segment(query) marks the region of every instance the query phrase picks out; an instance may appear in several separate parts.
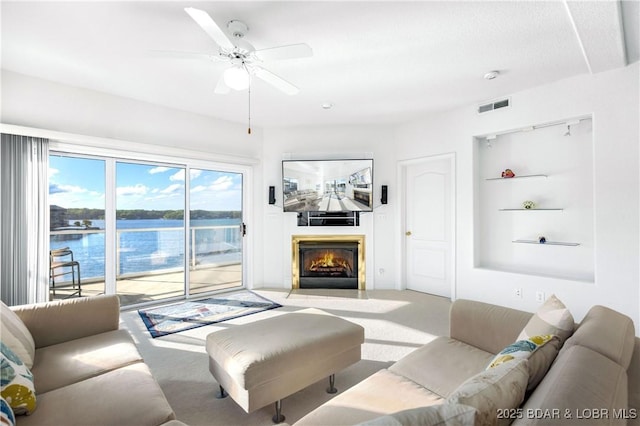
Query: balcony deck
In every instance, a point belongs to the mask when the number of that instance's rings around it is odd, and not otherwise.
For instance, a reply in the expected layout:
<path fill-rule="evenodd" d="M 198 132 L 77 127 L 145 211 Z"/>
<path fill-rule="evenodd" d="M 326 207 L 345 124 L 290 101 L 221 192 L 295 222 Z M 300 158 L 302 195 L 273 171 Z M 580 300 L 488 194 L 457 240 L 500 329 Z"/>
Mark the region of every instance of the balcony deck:
<path fill-rule="evenodd" d="M 166 299 L 184 297 L 184 271 L 179 272 L 157 273 L 142 274 L 134 277 L 117 279 L 117 292 L 123 306 L 159 301 Z M 241 264 L 230 264 L 232 265 L 214 266 L 190 270 L 190 295 L 212 292 L 242 286 L 242 275 Z M 91 280 L 82 283 L 82 297 L 104 294 L 105 290 L 105 280 Z M 50 300 L 57 300 L 72 297 L 77 297 L 77 289 L 73 289 L 70 283 L 56 283 L 55 296 L 50 290 Z"/>

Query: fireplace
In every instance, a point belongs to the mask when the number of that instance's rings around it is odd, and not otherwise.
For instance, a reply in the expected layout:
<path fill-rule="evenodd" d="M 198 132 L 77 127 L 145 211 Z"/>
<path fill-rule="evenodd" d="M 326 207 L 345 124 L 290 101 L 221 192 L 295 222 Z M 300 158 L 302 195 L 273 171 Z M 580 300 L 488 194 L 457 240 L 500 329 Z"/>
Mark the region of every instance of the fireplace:
<path fill-rule="evenodd" d="M 316 235 L 312 236 L 292 236 L 292 288 L 317 288 L 365 290 L 365 272 L 364 235 Z"/>

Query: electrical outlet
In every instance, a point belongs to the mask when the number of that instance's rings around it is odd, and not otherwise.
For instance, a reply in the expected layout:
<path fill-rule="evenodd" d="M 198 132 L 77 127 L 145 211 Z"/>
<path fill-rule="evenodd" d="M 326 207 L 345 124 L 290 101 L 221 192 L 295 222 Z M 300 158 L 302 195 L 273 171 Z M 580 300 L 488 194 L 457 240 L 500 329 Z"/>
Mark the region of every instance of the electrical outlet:
<path fill-rule="evenodd" d="M 543 303 L 545 300 L 545 295 L 544 291 L 536 291 L 536 302 L 541 303 Z"/>
<path fill-rule="evenodd" d="M 522 288 L 516 288 L 514 291 L 514 296 L 517 298 L 521 298 L 523 297 Z"/>

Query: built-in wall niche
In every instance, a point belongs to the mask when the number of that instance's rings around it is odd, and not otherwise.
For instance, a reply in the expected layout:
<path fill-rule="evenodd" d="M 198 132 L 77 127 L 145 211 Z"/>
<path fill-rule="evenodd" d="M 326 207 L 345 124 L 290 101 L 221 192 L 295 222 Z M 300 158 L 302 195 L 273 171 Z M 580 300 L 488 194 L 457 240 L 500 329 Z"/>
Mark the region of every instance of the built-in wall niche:
<path fill-rule="evenodd" d="M 475 265 L 480 268 L 590 282 L 594 282 L 594 210 L 592 121 L 589 116 L 578 119 L 534 126 L 525 129 L 494 135 L 475 136 L 475 224 L 474 229 Z M 508 168 L 515 175 L 509 178 Z"/>

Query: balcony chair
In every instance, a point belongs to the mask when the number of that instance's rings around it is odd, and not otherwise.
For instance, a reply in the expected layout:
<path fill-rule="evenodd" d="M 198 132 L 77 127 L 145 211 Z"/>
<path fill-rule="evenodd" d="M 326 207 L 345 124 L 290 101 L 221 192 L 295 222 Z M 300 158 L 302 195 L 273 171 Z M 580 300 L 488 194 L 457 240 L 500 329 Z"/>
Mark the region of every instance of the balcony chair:
<path fill-rule="evenodd" d="M 81 297 L 81 286 L 80 265 L 78 261 L 74 260 L 73 251 L 67 247 L 56 249 L 50 251 L 50 289 L 55 297 L 56 286 L 56 278 L 62 276 L 71 274 L 71 281 L 73 289 L 75 290 L 77 284 L 77 290 L 65 298 L 71 297 L 77 294 L 78 297 Z"/>

